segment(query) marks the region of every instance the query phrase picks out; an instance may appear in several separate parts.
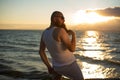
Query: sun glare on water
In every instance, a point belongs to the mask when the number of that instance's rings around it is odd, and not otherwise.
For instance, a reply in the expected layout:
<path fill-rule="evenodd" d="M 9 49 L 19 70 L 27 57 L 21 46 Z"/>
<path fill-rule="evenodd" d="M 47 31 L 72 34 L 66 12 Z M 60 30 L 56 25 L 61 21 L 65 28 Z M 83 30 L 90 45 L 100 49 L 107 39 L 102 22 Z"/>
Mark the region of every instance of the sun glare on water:
<path fill-rule="evenodd" d="M 79 10 L 81 11 L 77 11 L 74 15 L 73 13 L 72 20 L 73 24 L 78 24 L 85 23 L 94 24 L 95 23 L 107 21 L 112 19 L 115 17 L 108 17 L 102 16 L 98 14 L 95 12 L 88 12 L 84 10 Z"/>

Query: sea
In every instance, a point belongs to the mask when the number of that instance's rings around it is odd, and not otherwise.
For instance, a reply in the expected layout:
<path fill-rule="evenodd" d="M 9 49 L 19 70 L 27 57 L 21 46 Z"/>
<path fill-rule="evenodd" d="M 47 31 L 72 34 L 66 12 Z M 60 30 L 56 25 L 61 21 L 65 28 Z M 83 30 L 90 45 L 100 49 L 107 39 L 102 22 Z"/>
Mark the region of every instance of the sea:
<path fill-rule="evenodd" d="M 0 80 L 50 80 L 45 78 L 47 77 L 51 77 L 50 76 L 47 71 L 47 67 L 45 65 L 42 61 L 39 54 L 39 49 L 40 41 L 43 30 L 0 30 Z M 80 30 L 74 30 L 76 34 L 76 49 L 74 53 L 77 62 L 81 68 L 83 75 L 85 79 L 90 78 L 120 78 L 120 32 L 118 31 L 102 31 L 88 30 L 84 31 Z M 51 58 L 47 49 L 45 51 L 48 58 L 51 62 Z"/>

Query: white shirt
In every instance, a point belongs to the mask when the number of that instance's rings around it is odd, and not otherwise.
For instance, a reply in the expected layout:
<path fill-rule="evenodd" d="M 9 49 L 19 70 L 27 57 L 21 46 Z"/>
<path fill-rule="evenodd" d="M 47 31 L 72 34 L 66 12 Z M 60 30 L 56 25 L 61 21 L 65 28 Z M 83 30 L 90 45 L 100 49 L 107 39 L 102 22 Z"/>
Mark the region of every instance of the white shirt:
<path fill-rule="evenodd" d="M 55 27 L 51 28 L 49 30 L 45 30 L 43 34 L 43 41 L 45 42 L 45 46 L 46 45 L 49 52 L 52 58 L 53 67 L 54 66 L 62 66 L 70 64 L 76 60 L 74 55 L 73 52 L 71 52 L 64 46 L 62 42 L 59 42 L 54 39 L 52 35 L 53 31 L 54 31 Z"/>

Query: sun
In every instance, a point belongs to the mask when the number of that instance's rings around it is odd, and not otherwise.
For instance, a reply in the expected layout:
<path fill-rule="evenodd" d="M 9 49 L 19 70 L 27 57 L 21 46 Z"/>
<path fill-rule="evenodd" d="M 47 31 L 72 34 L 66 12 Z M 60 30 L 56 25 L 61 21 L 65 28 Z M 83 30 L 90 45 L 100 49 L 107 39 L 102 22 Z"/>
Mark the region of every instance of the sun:
<path fill-rule="evenodd" d="M 72 20 L 73 24 L 78 24 L 85 23 L 94 24 L 95 23 L 107 21 L 112 19 L 115 17 L 108 17 L 102 16 L 98 14 L 95 12 L 88 12 L 85 10 L 81 10 L 77 11 L 74 15 L 73 13 Z"/>

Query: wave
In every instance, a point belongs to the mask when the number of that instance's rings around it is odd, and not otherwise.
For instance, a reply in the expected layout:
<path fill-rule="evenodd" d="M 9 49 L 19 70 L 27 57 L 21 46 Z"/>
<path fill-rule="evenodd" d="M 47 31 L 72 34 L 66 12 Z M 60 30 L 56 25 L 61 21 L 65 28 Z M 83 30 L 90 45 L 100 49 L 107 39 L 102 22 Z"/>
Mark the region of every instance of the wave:
<path fill-rule="evenodd" d="M 6 80 L 6 78 L 8 78 L 7 80 L 52 80 L 52 76 L 46 72 L 44 71 L 39 71 L 41 70 L 34 68 L 36 67 L 24 65 L 20 63 L 19 65 L 19 62 L 20 61 L 12 62 L 14 61 L 9 61 L 4 59 L 0 59 L 0 75 L 2 75 L 2 77 L 0 79 L 2 80 Z M 81 59 L 89 63 L 94 64 L 94 63 L 97 64 L 104 64 L 104 63 L 112 65 L 117 65 L 117 66 L 120 64 L 115 64 L 117 63 L 111 61 L 111 62 L 107 60 L 97 60 L 87 57 L 83 56 L 75 55 L 78 59 Z M 89 79 L 84 79 L 87 80 L 119 80 L 119 78 L 104 78 L 106 79 L 100 78 L 93 78 Z M 11 66 L 8 64 L 15 64 L 18 63 L 17 65 L 21 66 L 19 67 L 24 69 L 25 67 L 25 70 L 18 70 L 14 68 L 16 66 Z M 65 80 L 70 80 L 68 79 L 62 79 Z M 35 62 L 38 61 L 37 59 Z"/>
<path fill-rule="evenodd" d="M 0 63 L 3 63 L 6 64 L 4 63 L 9 64 L 14 63 L 14 61 L 2 59 L 0 59 Z"/>
<path fill-rule="evenodd" d="M 0 70 L 0 77 L 1 77 L 0 80 L 52 80 L 52 79 L 54 75 L 51 75 L 46 72 L 36 71 L 26 72 L 18 71 L 10 69 L 9 70 Z M 120 80 L 120 78 L 90 78 L 88 79 L 84 79 L 87 80 Z M 0 64 L 0 69 L 1 69 L 1 65 L 3 68 L 10 68 L 6 66 Z M 71 80 L 69 79 L 62 77 L 62 80 Z"/>
<path fill-rule="evenodd" d="M 3 65 L 5 64 L 0 64 L 0 76 L 2 76 L 0 79 L 1 80 L 7 80 L 5 79 L 10 80 L 15 80 L 13 79 L 19 80 L 17 79 L 23 80 L 21 79 L 26 80 L 26 79 L 29 80 L 35 80 L 37 79 L 42 80 L 40 79 L 45 80 L 52 80 L 51 74 L 50 76 L 47 72 L 38 71 L 34 70 L 35 71 L 26 71 L 28 72 L 23 71 L 19 71 L 14 69 L 9 66 Z"/>
<path fill-rule="evenodd" d="M 46 72 L 37 71 L 25 72 L 13 70 L 12 69 L 10 70 L 2 70 L 0 71 L 0 75 L 2 75 L 18 80 L 16 79 L 20 79 L 23 80 L 21 79 L 25 80 L 25 79 L 29 80 L 29 79 L 33 80 L 34 78 L 34 80 L 39 79 L 46 80 L 47 79 L 51 80 L 51 76 Z"/>
<path fill-rule="evenodd" d="M 38 52 L 39 46 L 34 46 L 36 47 L 31 46 L 27 45 L 29 46 L 16 45 L 0 45 L 1 49 L 0 47 L 0 52 L 8 52 L 6 51 L 13 52 Z"/>
<path fill-rule="evenodd" d="M 29 46 L 27 47 L 31 46 L 34 47 L 39 46 L 39 42 L 37 41 L 21 41 L 23 40 L 18 41 L 10 40 L 11 41 L 7 40 L 8 41 L 4 40 L 0 40 L 0 44 L 4 46 L 6 45 L 13 46 L 19 45 L 24 46 Z"/>
<path fill-rule="evenodd" d="M 1 76 L 0 80 L 52 80 L 52 79 L 54 75 L 51 75 L 46 72 L 36 71 L 25 72 L 14 70 L 7 66 L 0 64 L 0 78 Z M 120 78 L 90 78 L 88 79 L 84 79 L 87 80 L 120 80 Z M 71 80 L 69 79 L 62 77 L 62 80 Z"/>
<path fill-rule="evenodd" d="M 83 60 L 89 63 L 90 63 L 94 64 L 92 63 L 98 64 L 102 64 L 106 63 L 106 65 L 115 65 L 120 66 L 120 61 L 113 60 L 109 59 L 105 59 L 103 60 L 91 58 L 86 56 L 81 56 L 83 55 L 80 56 L 79 54 L 75 54 L 75 56 L 78 60 L 79 59 Z"/>

